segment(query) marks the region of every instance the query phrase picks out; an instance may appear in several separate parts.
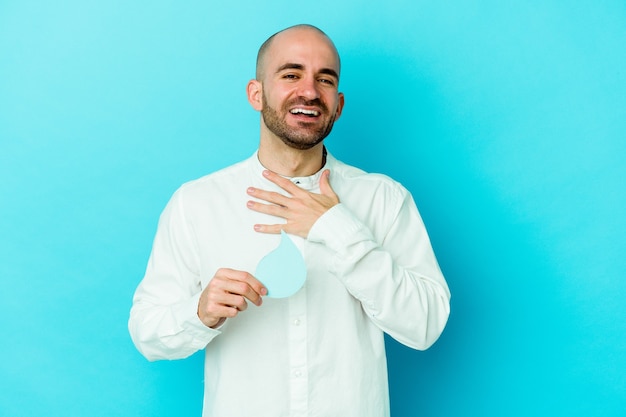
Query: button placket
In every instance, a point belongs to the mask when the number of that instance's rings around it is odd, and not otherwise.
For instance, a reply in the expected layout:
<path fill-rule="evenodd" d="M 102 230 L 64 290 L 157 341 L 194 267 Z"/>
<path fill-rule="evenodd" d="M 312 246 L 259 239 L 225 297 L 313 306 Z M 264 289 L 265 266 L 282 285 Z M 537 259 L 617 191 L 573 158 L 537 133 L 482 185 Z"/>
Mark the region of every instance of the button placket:
<path fill-rule="evenodd" d="M 306 285 L 301 290 L 289 298 L 289 328 L 288 332 L 290 371 L 290 392 L 291 416 L 305 416 L 308 408 L 308 391 L 307 354 L 307 333 L 305 317 L 306 317 Z"/>

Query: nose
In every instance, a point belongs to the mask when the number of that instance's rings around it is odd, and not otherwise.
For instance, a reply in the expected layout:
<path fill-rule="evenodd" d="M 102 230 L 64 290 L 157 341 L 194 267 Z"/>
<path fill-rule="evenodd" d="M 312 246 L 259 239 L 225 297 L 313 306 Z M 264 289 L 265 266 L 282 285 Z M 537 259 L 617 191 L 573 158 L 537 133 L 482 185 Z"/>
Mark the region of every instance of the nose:
<path fill-rule="evenodd" d="M 308 100 L 313 100 L 319 98 L 320 94 L 317 83 L 314 77 L 303 77 L 300 81 L 298 88 L 298 95 Z"/>

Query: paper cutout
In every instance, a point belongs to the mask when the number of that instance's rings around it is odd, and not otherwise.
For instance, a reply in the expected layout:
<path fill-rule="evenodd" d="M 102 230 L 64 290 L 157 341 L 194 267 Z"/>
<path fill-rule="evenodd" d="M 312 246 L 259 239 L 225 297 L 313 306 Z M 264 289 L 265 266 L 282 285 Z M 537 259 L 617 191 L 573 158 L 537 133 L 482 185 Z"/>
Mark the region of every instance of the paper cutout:
<path fill-rule="evenodd" d="M 306 276 L 306 266 L 302 255 L 296 246 L 284 231 L 281 231 L 281 240 L 278 247 L 261 259 L 256 270 L 255 277 L 264 284 L 268 291 L 267 297 L 278 298 L 288 297 L 294 294 L 303 286 Z"/>

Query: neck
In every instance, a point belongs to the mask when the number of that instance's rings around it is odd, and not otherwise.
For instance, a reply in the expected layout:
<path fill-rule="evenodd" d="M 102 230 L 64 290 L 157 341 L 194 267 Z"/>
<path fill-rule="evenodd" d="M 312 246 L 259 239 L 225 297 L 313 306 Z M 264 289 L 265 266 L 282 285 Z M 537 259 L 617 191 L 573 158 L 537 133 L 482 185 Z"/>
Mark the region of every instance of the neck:
<path fill-rule="evenodd" d="M 322 168 L 325 161 L 325 152 L 323 144 L 320 143 L 312 148 L 305 150 L 294 149 L 281 142 L 261 140 L 258 153 L 259 160 L 264 167 L 280 175 L 288 177 L 304 177 L 312 175 L 316 173 Z"/>

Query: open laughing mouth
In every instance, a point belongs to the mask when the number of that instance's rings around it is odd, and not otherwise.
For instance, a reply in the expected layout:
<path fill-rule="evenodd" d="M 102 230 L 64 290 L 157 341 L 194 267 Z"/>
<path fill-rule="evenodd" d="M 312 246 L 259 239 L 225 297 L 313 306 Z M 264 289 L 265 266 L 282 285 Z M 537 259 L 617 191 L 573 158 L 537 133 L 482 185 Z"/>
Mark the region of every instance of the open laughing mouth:
<path fill-rule="evenodd" d="M 290 113 L 293 115 L 300 116 L 304 116 L 308 118 L 315 118 L 320 116 L 320 111 L 316 110 L 301 108 L 297 107 L 290 110 Z"/>

